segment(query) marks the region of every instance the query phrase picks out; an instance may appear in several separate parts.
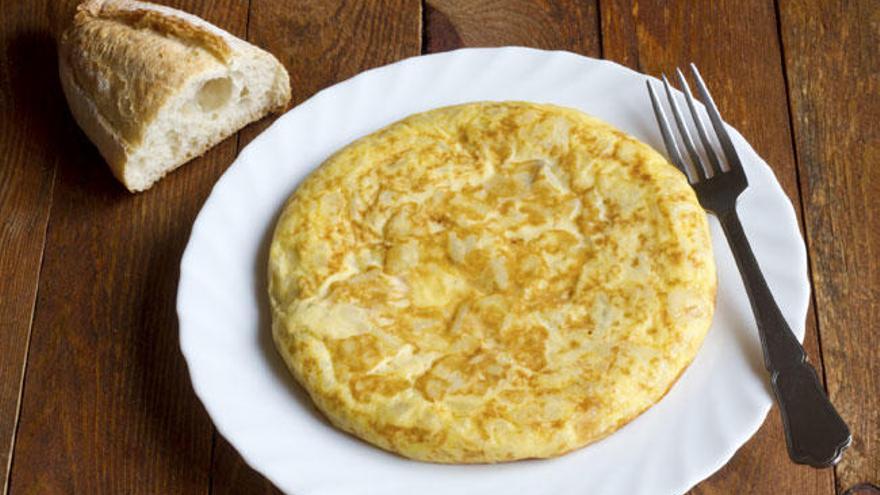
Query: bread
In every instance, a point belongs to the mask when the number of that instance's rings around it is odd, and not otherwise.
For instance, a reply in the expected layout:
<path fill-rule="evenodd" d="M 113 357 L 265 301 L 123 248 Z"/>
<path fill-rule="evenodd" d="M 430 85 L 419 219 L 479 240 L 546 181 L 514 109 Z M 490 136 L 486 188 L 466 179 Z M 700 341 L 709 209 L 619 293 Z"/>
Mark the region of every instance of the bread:
<path fill-rule="evenodd" d="M 170 171 L 206 151 L 247 124 L 271 112 L 285 109 L 290 98 L 289 75 L 274 56 L 193 15 L 170 8 L 134 0 L 87 0 L 78 7 L 72 24 L 59 38 L 59 67 L 61 83 L 73 116 L 107 161 L 116 177 L 132 192 L 145 190 Z"/>
<path fill-rule="evenodd" d="M 350 145 L 331 157 L 299 186 L 278 220 L 269 255 L 269 288 L 275 344 L 290 370 L 333 424 L 378 446 L 414 459 L 452 463 L 492 462 L 559 455 L 609 435 L 660 399 L 694 358 L 711 323 L 716 286 L 714 262 L 706 217 L 685 177 L 652 148 L 601 121 L 571 109 L 521 102 L 463 104 L 411 116 Z"/>

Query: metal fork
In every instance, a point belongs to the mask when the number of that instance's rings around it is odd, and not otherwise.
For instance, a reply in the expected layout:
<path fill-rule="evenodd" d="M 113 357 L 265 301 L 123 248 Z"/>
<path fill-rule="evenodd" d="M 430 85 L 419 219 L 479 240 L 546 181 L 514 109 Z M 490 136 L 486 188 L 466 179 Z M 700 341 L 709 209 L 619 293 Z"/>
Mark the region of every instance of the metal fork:
<path fill-rule="evenodd" d="M 770 380 L 782 416 L 789 455 L 794 462 L 819 467 L 829 467 L 837 463 L 852 439 L 849 429 L 827 397 L 815 370 L 805 359 L 805 352 L 786 322 L 759 268 L 736 211 L 737 198 L 749 186 L 740 159 L 726 129 L 719 112 L 695 65 L 690 64 L 701 100 L 704 104 L 727 165 L 725 170 L 710 140 L 685 77 L 680 69 L 676 69 L 678 79 L 683 90 L 693 123 L 703 147 L 704 158 L 697 149 L 667 78 L 663 74 L 663 85 L 679 134 L 690 159 L 690 164 L 682 157 L 675 136 L 650 80 L 647 85 L 653 107 L 670 159 L 687 177 L 704 209 L 716 215 L 724 231 L 742 277 L 757 324 L 763 350 L 765 366 L 770 373 Z"/>

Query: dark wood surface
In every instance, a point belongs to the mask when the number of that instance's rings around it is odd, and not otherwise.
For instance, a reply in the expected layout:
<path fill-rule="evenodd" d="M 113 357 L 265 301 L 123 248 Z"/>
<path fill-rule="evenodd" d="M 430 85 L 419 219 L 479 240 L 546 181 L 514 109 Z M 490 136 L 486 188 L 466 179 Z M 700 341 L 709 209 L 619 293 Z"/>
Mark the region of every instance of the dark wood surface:
<path fill-rule="evenodd" d="M 57 89 L 55 65 L 51 62 L 55 52 L 54 43 L 49 35 L 48 17 L 39 10 L 46 5 L 44 0 L 34 7 L 23 3 L 0 9 L 0 29 L 2 33 L 0 57 L 0 176 L 0 480 L 7 481 L 18 414 L 31 325 L 43 251 L 46 227 L 51 206 L 55 170 L 59 155 L 43 144 L 54 141 L 56 135 L 74 132 L 62 119 L 45 120 L 41 117 L 65 105 Z M 30 92 L 47 95 L 43 101 L 15 97 Z"/>
<path fill-rule="evenodd" d="M 880 342 L 880 207 L 876 206 L 880 193 L 880 10 L 878 2 L 865 0 L 842 3 L 817 0 L 781 3 L 781 33 L 785 54 L 791 114 L 803 202 L 806 237 L 811 256 L 814 292 L 828 391 L 854 432 L 854 443 L 836 470 L 838 491 L 865 480 L 880 485 Z"/>
<path fill-rule="evenodd" d="M 840 493 L 860 482 L 880 484 L 880 371 L 874 355 L 880 346 L 880 214 L 874 202 L 880 195 L 880 56 L 880 5 L 876 1 L 772 0 L 693 2 L 446 0 L 297 1 L 275 0 L 163 0 L 194 13 L 273 52 L 291 72 L 295 103 L 360 71 L 410 56 L 468 46 L 524 45 L 604 57 L 653 75 L 693 61 L 699 65 L 727 120 L 739 129 L 772 167 L 798 212 L 810 255 L 814 300 L 808 318 L 806 345 L 810 359 L 823 372 L 829 392 L 854 431 L 855 443 L 836 470 L 814 470 L 789 463 L 776 410 L 726 467 L 693 489 L 694 493 Z M 53 36 L 76 0 L 28 0 L 0 8 L 0 226 L 0 483 L 11 493 L 277 493 L 276 489 L 244 463 L 232 447 L 216 433 L 192 391 L 178 346 L 174 307 L 179 261 L 192 221 L 212 186 L 236 155 L 272 118 L 255 123 L 142 194 L 130 196 L 115 180 L 67 111 L 57 78 Z"/>

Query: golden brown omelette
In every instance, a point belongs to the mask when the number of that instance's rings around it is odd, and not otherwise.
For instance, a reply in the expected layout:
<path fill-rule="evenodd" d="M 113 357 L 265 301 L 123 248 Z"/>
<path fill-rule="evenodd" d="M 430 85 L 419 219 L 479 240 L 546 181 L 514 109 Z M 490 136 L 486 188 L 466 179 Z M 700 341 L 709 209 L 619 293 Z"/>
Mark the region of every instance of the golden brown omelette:
<path fill-rule="evenodd" d="M 709 327 L 714 309 L 716 278 L 706 218 L 684 176 L 653 149 L 605 123 L 572 109 L 521 102 L 463 104 L 414 115 L 358 140 L 336 153 L 298 187 L 279 218 L 270 251 L 269 268 L 274 342 L 294 375 L 332 424 L 382 448 L 414 459 L 450 463 L 491 462 L 554 456 L 585 445 L 611 433 L 659 400 L 693 359 Z"/>

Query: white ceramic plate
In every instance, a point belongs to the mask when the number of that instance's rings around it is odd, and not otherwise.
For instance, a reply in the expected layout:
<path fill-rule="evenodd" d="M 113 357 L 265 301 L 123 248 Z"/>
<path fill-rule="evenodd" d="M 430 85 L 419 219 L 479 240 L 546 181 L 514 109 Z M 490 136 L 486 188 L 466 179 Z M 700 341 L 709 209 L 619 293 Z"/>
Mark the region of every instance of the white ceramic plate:
<path fill-rule="evenodd" d="M 618 65 L 569 53 L 510 47 L 489 49 L 468 49 L 410 59 L 363 73 L 321 92 L 284 115 L 245 149 L 216 185 L 195 222 L 182 260 L 177 304 L 181 344 L 195 390 L 219 430 L 248 463 L 283 490 L 299 495 L 364 494 L 656 494 L 681 493 L 720 468 L 759 427 L 772 404 L 757 334 L 740 278 L 717 221 L 710 217 L 719 281 L 717 308 L 712 328 L 696 359 L 664 399 L 628 425 L 602 441 L 556 459 L 491 465 L 439 465 L 410 461 L 380 450 L 332 428 L 315 410 L 283 366 L 271 343 L 265 275 L 267 248 L 279 209 L 301 179 L 333 152 L 353 140 L 408 115 L 441 106 L 479 100 L 529 100 L 573 107 L 602 118 L 663 151 L 645 87 L 645 76 Z M 739 134 L 730 128 L 751 185 L 740 199 L 739 211 L 758 260 L 782 310 L 798 337 L 802 340 L 809 295 L 805 249 L 793 208 L 770 169 Z"/>

